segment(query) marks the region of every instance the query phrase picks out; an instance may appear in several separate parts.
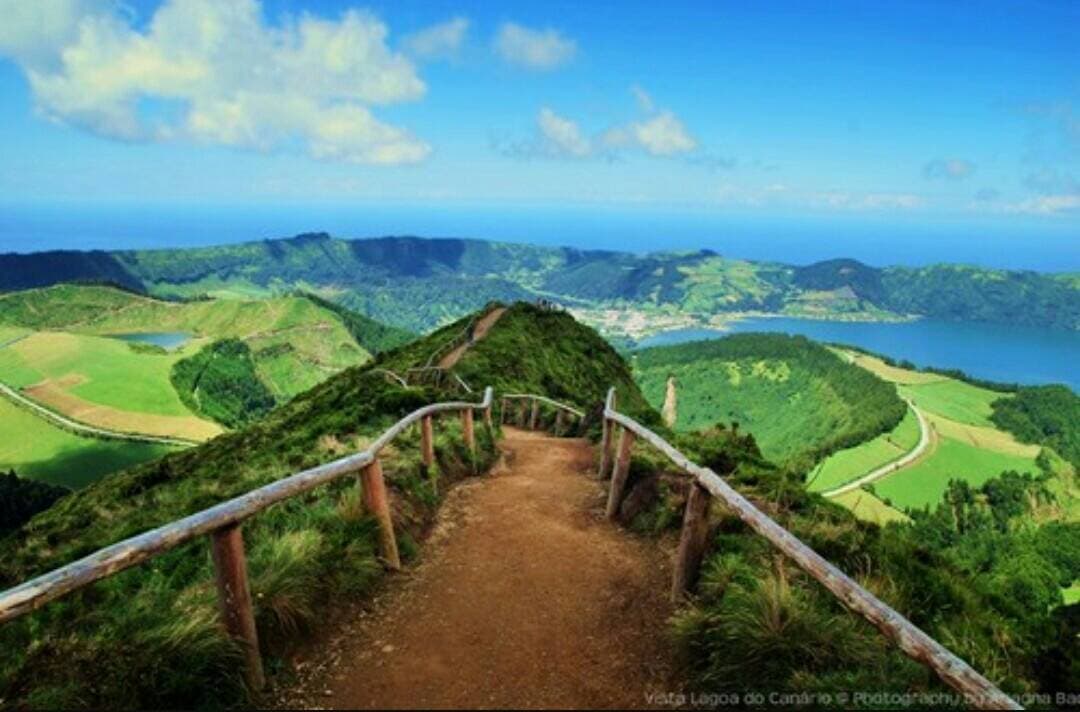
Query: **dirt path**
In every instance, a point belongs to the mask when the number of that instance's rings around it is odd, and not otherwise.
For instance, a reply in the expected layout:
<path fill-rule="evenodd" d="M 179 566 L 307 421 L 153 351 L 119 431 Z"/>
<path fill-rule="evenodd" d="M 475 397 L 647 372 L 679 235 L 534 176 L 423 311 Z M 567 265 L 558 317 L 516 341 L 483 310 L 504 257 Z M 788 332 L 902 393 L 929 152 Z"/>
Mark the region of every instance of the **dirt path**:
<path fill-rule="evenodd" d="M 423 550 L 423 562 L 393 585 L 376 611 L 350 623 L 348 631 L 300 668 L 325 669 L 282 697 L 281 705 L 345 708 L 550 707 L 646 707 L 646 694 L 672 689 L 666 621 L 669 615 L 667 559 L 653 543 L 635 538 L 602 519 L 603 491 L 590 476 L 593 462 L 587 441 L 551 438 L 507 428 L 508 467 L 452 489 L 430 541 Z"/>
<path fill-rule="evenodd" d="M 484 338 L 490 329 L 506 311 L 506 307 L 500 307 L 492 310 L 475 322 L 471 338 L 467 340 L 450 351 L 439 360 L 438 367 L 444 369 L 453 368 L 472 344 Z"/>

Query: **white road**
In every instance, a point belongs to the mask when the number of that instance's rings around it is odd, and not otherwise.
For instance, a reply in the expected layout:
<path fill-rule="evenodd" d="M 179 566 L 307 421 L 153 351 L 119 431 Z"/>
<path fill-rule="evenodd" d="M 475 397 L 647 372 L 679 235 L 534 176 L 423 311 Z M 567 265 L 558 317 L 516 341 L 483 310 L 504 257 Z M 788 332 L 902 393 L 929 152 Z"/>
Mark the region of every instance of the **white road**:
<path fill-rule="evenodd" d="M 916 416 L 920 429 L 920 440 L 913 449 L 899 458 L 877 468 L 864 476 L 833 489 L 821 493 L 828 497 L 837 496 L 860 488 L 864 485 L 894 473 L 910 464 L 923 455 L 931 442 L 930 428 L 923 414 L 911 401 L 907 401 L 909 407 Z"/>
<path fill-rule="evenodd" d="M 191 447 L 198 444 L 190 441 L 145 435 L 119 432 L 97 428 L 68 418 L 44 407 L 5 384 L 0 383 L 0 394 L 32 410 L 35 414 L 52 422 L 63 428 L 82 434 L 94 437 L 102 437 L 129 441 L 187 447 Z"/>

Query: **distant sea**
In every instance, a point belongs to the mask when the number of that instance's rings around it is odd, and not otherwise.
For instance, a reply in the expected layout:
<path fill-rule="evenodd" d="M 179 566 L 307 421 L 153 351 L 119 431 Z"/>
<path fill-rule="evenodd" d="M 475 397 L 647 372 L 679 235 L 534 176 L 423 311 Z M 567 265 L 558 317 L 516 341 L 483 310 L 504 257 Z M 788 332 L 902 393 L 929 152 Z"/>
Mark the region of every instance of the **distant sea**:
<path fill-rule="evenodd" d="M 324 231 L 339 237 L 354 238 L 400 235 L 432 237 L 464 237 L 545 245 L 641 252 L 708 248 L 730 257 L 801 264 L 837 257 L 852 257 L 876 266 L 957 262 L 984 266 L 1055 271 L 1080 271 L 1080 228 L 1059 220 L 1037 230 L 994 223 L 976 227 L 856 218 L 728 216 L 703 210 L 663 211 L 642 208 L 508 207 L 447 205 L 415 206 L 399 204 L 361 205 L 247 205 L 64 204 L 0 205 L 0 252 L 27 252 L 62 249 L 145 249 L 218 245 Z"/>

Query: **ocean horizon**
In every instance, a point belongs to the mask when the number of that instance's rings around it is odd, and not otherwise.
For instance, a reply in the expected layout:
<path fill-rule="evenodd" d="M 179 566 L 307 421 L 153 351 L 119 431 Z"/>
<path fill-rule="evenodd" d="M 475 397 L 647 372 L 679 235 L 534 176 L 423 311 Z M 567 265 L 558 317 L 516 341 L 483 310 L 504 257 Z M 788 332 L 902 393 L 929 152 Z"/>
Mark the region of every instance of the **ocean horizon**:
<path fill-rule="evenodd" d="M 778 216 L 773 223 L 700 211 L 653 211 L 644 209 L 513 207 L 378 205 L 122 205 L 57 204 L 0 206 L 0 253 L 24 253 L 57 250 L 109 250 L 201 247 L 289 237 L 302 233 L 323 232 L 350 239 L 408 235 L 436 238 L 465 238 L 551 246 L 636 252 L 710 249 L 732 258 L 800 264 L 847 256 L 875 266 L 918 266 L 946 262 L 988 267 L 1056 272 L 1080 271 L 1080 250 L 1075 249 L 1077 237 L 1059 228 L 1031 235 L 1022 229 L 999 226 L 978 231 L 950 226 L 800 219 Z"/>

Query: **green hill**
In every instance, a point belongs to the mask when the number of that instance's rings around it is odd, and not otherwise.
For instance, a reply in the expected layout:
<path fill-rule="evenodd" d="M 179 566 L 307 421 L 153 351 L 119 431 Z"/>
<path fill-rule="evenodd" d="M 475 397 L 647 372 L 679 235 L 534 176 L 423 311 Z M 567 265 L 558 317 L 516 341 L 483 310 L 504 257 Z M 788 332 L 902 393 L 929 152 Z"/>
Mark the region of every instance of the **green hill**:
<path fill-rule="evenodd" d="M 0 544 L 0 586 L 6 587 L 125 537 L 165 523 L 305 468 L 354 451 L 408 412 L 429 402 L 461 398 L 457 389 L 402 387 L 383 370 L 403 373 L 419 365 L 466 326 L 463 320 L 363 366 L 351 368 L 296 398 L 244 430 L 220 436 L 206 444 L 106 478 L 57 503 Z M 21 621 L 0 627 L 0 646 L 13 653 L 0 660 L 0 699 L 28 699 L 31 706 L 189 706 L 236 698 L 239 691 L 231 674 L 233 653 L 218 626 L 210 563 L 201 541 L 80 592 Z M 244 526 L 261 637 L 271 643 L 313 623 L 320 605 L 335 595 L 363 595 L 379 577 L 374 523 L 360 513 L 354 482 L 348 479 L 315 494 L 273 508 Z M 623 360 L 597 335 L 567 316 L 517 304 L 460 363 L 462 375 L 479 389 L 490 383 L 506 390 L 537 390 L 591 409 L 614 384 L 627 404 L 648 411 Z M 404 552 L 411 552 L 439 497 L 419 468 L 418 435 L 411 433 L 397 440 L 384 459 Z M 450 480 L 471 471 L 455 418 L 438 427 L 438 477 Z M 478 428 L 481 471 L 496 457 L 493 442 L 483 427 Z M 517 373 L 504 362 L 508 348 L 513 355 L 529 352 L 529 367 Z"/>
<path fill-rule="evenodd" d="M 678 431 L 697 431 L 717 423 L 738 423 L 738 427 L 753 434 L 764 455 L 775 462 L 809 464 L 837 450 L 866 441 L 899 425 L 906 408 L 891 386 L 856 366 L 850 365 L 825 348 L 805 338 L 774 334 L 741 334 L 719 339 L 637 351 L 633 358 L 636 379 L 650 404 L 661 409 L 672 377 L 677 401 L 675 427 Z"/>
<path fill-rule="evenodd" d="M 943 509 L 906 527 L 877 528 L 803 489 L 802 473 L 774 467 L 758 455 L 751 439 L 723 427 L 682 434 L 668 433 L 634 384 L 629 367 L 597 334 L 563 314 L 519 304 L 511 307 L 456 365 L 456 373 L 477 389 L 486 385 L 565 398 L 592 414 L 590 433 L 604 391 L 612 384 L 619 389 L 621 407 L 673 439 L 691 458 L 715 469 L 817 551 L 864 582 L 910 619 L 1012 691 L 1065 689 L 1075 665 L 1059 586 L 1080 559 L 1076 527 L 1020 528 L 1017 518 L 1038 495 L 1021 477 L 986 484 L 987 496 L 965 500 L 963 524 Z M 67 497 L 0 542 L 0 586 L 8 586 L 106 545 L 360 447 L 405 413 L 425 403 L 460 396 L 459 388 L 403 387 L 392 375 L 426 363 L 468 325 L 465 319 L 327 380 L 250 426 L 190 450 L 107 477 L 75 496 Z M 199 540 L 0 628 L 0 697 L 19 707 L 220 707 L 243 702 L 232 649 L 220 628 L 206 542 Z M 834 599 L 775 555 L 760 537 L 716 506 L 712 541 L 696 599 L 681 609 L 672 624 L 689 684 L 696 693 L 772 690 L 785 695 L 843 691 L 940 692 L 942 687 L 925 669 L 901 656 L 872 628 L 842 610 Z M 257 623 L 272 673 L 291 640 L 325 618 L 332 605 L 364 600 L 379 579 L 373 522 L 361 512 L 354 482 L 344 481 L 262 513 L 244 526 Z M 398 439 L 384 459 L 402 551 L 411 558 L 443 492 L 420 474 L 417 435 Z M 645 505 L 632 524 L 643 532 L 678 526 L 686 484 L 660 456 L 639 443 L 631 464 L 630 495 Z M 455 417 L 446 419 L 437 427 L 437 477 L 445 482 L 472 472 Z M 480 426 L 478 468 L 486 469 L 496 458 L 492 434 Z M 794 342 L 775 352 L 794 363 L 806 347 Z"/>
<path fill-rule="evenodd" d="M 104 253 L 60 252 L 0 255 L 0 291 L 11 291 L 75 280 L 107 281 L 159 296 L 192 298 L 204 295 L 237 298 L 279 296 L 297 290 L 312 291 L 380 321 L 420 333 L 446 323 L 495 300 L 554 298 L 583 310 L 630 309 L 648 316 L 672 310 L 697 323 L 707 323 L 709 317 L 750 311 L 798 316 L 874 319 L 919 315 L 951 320 L 1014 323 L 1080 330 L 1080 285 L 1073 276 L 950 265 L 875 268 L 847 258 L 799 266 L 734 259 L 709 251 L 638 254 L 531 246 L 475 240 L 404 237 L 344 240 L 321 233 L 220 247 Z"/>

